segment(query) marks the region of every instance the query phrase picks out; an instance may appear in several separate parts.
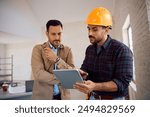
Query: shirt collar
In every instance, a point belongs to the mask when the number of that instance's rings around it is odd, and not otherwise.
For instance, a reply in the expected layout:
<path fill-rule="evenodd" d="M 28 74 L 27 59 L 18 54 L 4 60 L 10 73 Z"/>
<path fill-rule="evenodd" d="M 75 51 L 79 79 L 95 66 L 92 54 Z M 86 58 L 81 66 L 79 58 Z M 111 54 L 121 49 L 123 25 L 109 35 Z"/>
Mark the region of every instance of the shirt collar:
<path fill-rule="evenodd" d="M 59 48 L 55 48 L 49 41 L 49 45 L 51 49 L 57 49 L 61 48 L 61 44 L 57 47 Z"/>
<path fill-rule="evenodd" d="M 109 35 L 108 35 L 107 39 L 103 45 L 102 44 L 102 48 L 106 49 L 109 45 L 111 41 L 111 39 Z"/>
<path fill-rule="evenodd" d="M 51 49 L 55 49 L 55 48 L 50 42 L 49 45 Z"/>

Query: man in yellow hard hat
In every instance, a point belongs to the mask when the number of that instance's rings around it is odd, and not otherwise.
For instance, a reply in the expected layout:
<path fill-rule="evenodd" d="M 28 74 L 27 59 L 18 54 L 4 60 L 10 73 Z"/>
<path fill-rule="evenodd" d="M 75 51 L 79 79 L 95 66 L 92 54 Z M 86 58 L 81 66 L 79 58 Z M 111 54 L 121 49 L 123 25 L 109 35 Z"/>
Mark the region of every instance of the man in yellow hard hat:
<path fill-rule="evenodd" d="M 88 74 L 84 83 L 77 83 L 73 86 L 80 91 L 85 93 L 88 94 L 90 99 L 100 99 L 104 100 L 111 99 L 109 100 L 116 99 L 124 99 L 124 98 L 128 93 L 128 88 L 129 84 L 133 77 L 133 55 L 131 51 L 127 46 L 120 42 L 114 39 L 113 39 L 109 36 L 109 32 L 112 27 L 112 17 L 109 11 L 105 8 L 99 7 L 100 8 L 95 8 L 88 16 L 86 21 L 87 25 L 88 33 L 91 44 L 87 47 L 86 52 L 85 58 L 81 67 L 81 75 Z"/>

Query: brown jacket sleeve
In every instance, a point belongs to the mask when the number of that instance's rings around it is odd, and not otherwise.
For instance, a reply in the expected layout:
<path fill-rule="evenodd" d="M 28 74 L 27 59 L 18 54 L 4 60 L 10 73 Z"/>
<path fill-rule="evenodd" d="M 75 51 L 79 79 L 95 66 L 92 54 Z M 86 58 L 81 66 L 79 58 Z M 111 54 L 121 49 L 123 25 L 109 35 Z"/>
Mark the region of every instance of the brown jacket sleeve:
<path fill-rule="evenodd" d="M 32 56 L 31 63 L 33 75 L 35 80 L 37 80 L 41 82 L 46 82 L 48 83 L 52 81 L 53 79 L 54 81 L 54 77 L 53 74 L 47 71 L 46 70 L 44 63 L 44 58 L 41 56 L 43 56 L 42 53 L 42 47 L 39 45 L 38 45 L 34 47 L 32 52 Z"/>
<path fill-rule="evenodd" d="M 75 67 L 74 64 L 73 60 L 73 56 L 72 52 L 70 48 L 68 48 L 68 52 L 66 58 L 65 57 L 66 62 L 62 59 L 61 58 L 57 65 L 57 68 L 60 69 L 73 69 Z"/>
<path fill-rule="evenodd" d="M 40 82 L 44 82 L 49 84 L 53 84 L 56 83 L 55 76 L 54 76 L 52 71 L 54 67 L 54 65 L 45 57 L 42 46 L 41 45 L 37 45 L 33 48 L 32 55 L 31 63 L 33 75 L 35 80 L 38 80 Z M 74 68 L 73 57 L 72 52 L 70 48 L 65 46 L 65 47 L 58 52 L 58 55 L 61 59 L 60 60 L 57 64 L 57 68 L 60 69 L 72 69 Z"/>

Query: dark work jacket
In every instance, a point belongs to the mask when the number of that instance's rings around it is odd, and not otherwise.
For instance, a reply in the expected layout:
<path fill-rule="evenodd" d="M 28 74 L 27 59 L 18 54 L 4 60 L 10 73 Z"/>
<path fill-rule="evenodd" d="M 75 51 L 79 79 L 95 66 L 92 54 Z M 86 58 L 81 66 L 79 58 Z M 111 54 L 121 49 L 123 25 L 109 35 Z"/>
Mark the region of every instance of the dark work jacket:
<path fill-rule="evenodd" d="M 107 40 L 101 48 L 100 52 L 98 54 L 97 51 L 97 44 L 89 45 L 86 50 L 86 53 L 85 58 L 81 67 L 81 69 L 85 71 L 89 74 L 87 79 L 98 83 L 110 81 L 114 81 L 116 84 L 118 88 L 118 91 L 114 92 L 107 92 L 95 91 L 97 94 L 102 95 L 110 95 L 116 97 L 121 96 L 125 96 L 128 92 L 128 88 L 129 84 L 133 77 L 133 55 L 131 51 L 127 46 L 120 42 L 116 40 L 115 40 L 108 36 Z"/>

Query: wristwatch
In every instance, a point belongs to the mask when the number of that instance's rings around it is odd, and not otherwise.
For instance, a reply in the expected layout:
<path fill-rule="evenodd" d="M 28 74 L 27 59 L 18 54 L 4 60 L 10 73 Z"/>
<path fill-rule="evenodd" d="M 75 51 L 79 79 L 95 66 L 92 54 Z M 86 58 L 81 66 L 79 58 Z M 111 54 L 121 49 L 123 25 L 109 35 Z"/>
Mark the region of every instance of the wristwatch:
<path fill-rule="evenodd" d="M 57 58 L 55 63 L 59 62 L 60 58 L 59 57 Z"/>

